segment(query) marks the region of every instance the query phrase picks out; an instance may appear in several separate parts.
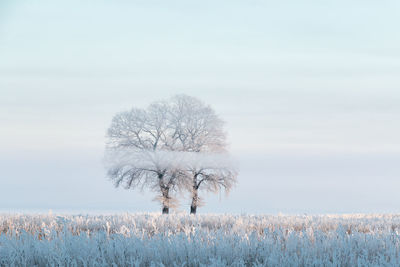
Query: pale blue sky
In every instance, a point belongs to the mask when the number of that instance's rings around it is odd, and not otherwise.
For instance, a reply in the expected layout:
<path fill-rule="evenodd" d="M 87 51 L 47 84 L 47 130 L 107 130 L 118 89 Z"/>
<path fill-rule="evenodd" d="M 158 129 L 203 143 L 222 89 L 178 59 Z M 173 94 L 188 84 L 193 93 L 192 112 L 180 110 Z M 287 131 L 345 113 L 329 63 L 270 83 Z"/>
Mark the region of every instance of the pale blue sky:
<path fill-rule="evenodd" d="M 158 211 L 158 205 L 151 201 L 153 194 L 116 189 L 106 180 L 101 161 L 103 153 L 105 131 L 116 112 L 179 93 L 193 95 L 212 105 L 227 123 L 232 152 L 241 164 L 239 184 L 228 198 L 211 197 L 201 212 L 378 212 L 400 212 L 400 184 L 398 163 L 400 159 L 400 32 L 400 2 L 393 1 L 240 1 L 1 1 L 0 6 L 0 166 L 0 209 L 48 209 Z M 188 209 L 185 201 L 182 210 Z"/>

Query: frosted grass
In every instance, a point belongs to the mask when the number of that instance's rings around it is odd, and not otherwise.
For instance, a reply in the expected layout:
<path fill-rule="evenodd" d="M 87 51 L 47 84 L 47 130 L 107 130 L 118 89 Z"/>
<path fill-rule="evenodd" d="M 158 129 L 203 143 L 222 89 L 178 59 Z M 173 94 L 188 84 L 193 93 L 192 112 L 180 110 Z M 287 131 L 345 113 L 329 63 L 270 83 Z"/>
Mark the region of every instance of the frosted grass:
<path fill-rule="evenodd" d="M 339 215 L 305 216 L 198 215 L 194 216 L 175 214 L 170 215 L 150 214 L 128 214 L 108 216 L 54 215 L 6 215 L 0 215 L 0 266 L 378 266 L 400 266 L 399 248 L 400 242 L 400 215 Z"/>

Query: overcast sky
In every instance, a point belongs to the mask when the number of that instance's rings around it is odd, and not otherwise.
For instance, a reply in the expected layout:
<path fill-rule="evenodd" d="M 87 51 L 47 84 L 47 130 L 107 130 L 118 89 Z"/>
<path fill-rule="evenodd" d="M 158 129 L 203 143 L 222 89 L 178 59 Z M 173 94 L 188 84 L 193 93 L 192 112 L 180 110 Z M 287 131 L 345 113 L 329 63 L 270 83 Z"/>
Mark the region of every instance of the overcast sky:
<path fill-rule="evenodd" d="M 106 129 L 115 113 L 135 106 L 144 107 L 150 102 L 183 93 L 195 96 L 210 104 L 227 123 L 231 152 L 240 164 L 239 184 L 229 195 L 208 196 L 201 212 L 272 213 L 400 212 L 400 32 L 400 1 L 127 1 L 6 1 L 0 3 L 0 211 L 37 210 L 108 211 L 160 211 L 152 193 L 117 189 L 107 180 L 102 162 Z M 189 200 L 183 200 L 181 209 L 187 212 Z"/>

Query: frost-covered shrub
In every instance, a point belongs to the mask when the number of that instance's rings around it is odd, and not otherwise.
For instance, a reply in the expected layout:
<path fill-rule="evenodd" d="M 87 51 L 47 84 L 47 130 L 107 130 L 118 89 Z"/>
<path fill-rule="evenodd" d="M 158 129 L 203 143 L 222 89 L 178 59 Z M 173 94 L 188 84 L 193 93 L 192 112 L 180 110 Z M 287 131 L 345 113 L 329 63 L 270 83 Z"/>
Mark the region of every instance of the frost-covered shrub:
<path fill-rule="evenodd" d="M 178 214 L 166 216 L 155 214 L 125 214 L 112 216 L 32 215 L 0 215 L 0 266 L 379 266 L 400 266 L 400 238 L 399 233 L 400 215 L 332 215 L 318 216 L 204 215 L 191 216 Z"/>

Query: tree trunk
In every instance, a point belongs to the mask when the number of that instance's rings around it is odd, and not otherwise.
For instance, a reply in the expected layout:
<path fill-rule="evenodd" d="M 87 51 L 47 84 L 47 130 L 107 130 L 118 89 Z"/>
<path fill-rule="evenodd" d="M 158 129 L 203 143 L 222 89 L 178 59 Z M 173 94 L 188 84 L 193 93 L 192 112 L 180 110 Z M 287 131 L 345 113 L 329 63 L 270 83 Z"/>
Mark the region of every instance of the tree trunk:
<path fill-rule="evenodd" d="M 169 207 L 165 206 L 163 206 L 162 213 L 163 214 L 169 214 Z"/>
<path fill-rule="evenodd" d="M 169 194 L 169 190 L 168 188 L 163 190 L 163 196 L 162 196 L 163 198 L 162 203 L 163 207 L 162 210 L 162 214 L 169 214 L 170 200 Z"/>
<path fill-rule="evenodd" d="M 162 214 L 169 214 L 170 201 L 169 192 L 169 187 L 164 185 L 163 183 L 163 179 L 165 172 L 163 172 L 158 174 L 160 190 L 161 190 L 162 197 L 161 201 L 162 207 Z"/>
<path fill-rule="evenodd" d="M 190 214 L 196 214 L 198 203 L 198 190 L 197 186 L 193 186 L 192 199 L 192 201 L 190 209 Z"/>
<path fill-rule="evenodd" d="M 190 214 L 196 214 L 197 206 L 195 206 L 191 205 L 190 210 Z"/>

